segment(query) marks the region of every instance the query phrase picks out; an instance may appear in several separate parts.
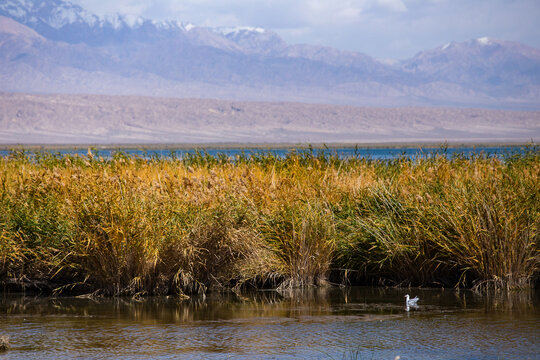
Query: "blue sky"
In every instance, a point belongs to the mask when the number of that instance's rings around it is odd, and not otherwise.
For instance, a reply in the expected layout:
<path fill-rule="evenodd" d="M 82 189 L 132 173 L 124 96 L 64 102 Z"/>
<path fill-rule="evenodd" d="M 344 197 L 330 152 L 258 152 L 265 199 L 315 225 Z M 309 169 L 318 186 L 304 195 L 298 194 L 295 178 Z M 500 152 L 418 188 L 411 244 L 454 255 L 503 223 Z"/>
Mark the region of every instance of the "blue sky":
<path fill-rule="evenodd" d="M 99 14 L 118 13 L 140 16 L 152 19 L 165 20 L 175 19 L 201 26 L 225 27 L 242 26 L 261 27 L 275 31 L 289 43 L 305 43 L 330 46 L 345 50 L 359 51 L 380 59 L 404 59 L 412 56 L 419 51 L 435 47 L 453 41 L 463 41 L 485 36 L 499 39 L 517 41 L 540 48 L 540 0 L 227 0 L 71 0 L 88 10 Z"/>

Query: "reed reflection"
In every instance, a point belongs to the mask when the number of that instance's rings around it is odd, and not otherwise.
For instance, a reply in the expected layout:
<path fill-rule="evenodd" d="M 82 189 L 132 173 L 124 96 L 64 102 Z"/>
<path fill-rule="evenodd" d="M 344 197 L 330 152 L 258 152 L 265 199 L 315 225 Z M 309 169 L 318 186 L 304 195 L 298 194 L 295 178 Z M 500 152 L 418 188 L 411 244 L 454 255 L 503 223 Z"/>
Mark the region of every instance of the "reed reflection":
<path fill-rule="evenodd" d="M 230 292 L 216 292 L 184 299 L 173 297 L 119 298 L 50 298 L 4 295 L 0 299 L 0 335 L 9 335 L 11 339 L 10 357 L 17 358 L 39 357 L 53 359 L 69 356 L 89 358 L 148 357 L 218 358 L 229 357 L 252 358 L 279 357 L 320 357 L 326 353 L 335 358 L 343 358 L 344 354 L 359 354 L 360 358 L 392 358 L 401 354 L 420 359 L 437 358 L 442 349 L 450 349 L 453 357 L 481 357 L 485 354 L 505 354 L 507 358 L 526 358 L 538 342 L 539 296 L 537 292 L 501 292 L 483 295 L 468 291 L 457 291 L 453 289 L 347 288 L 325 287 L 274 291 Z M 422 299 L 417 308 L 405 312 L 403 298 L 406 293 L 417 295 Z"/>

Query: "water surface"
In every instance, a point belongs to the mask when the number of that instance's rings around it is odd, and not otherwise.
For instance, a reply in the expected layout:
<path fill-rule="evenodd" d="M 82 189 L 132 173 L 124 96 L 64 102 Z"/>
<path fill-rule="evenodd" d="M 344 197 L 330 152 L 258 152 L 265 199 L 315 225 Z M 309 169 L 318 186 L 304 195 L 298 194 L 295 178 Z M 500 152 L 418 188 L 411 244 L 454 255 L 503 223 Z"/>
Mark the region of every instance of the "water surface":
<path fill-rule="evenodd" d="M 442 146 L 440 147 L 389 147 L 385 148 L 355 147 L 329 148 L 317 149 L 295 148 L 286 149 L 228 148 L 208 148 L 204 150 L 193 149 L 123 148 L 112 149 L 106 148 L 92 148 L 94 155 L 109 158 L 119 152 L 144 158 L 168 158 L 173 157 L 181 159 L 197 153 L 206 154 L 213 156 L 224 156 L 233 159 L 242 154 L 248 156 L 266 155 L 270 154 L 282 159 L 292 152 L 301 153 L 311 153 L 315 155 L 323 154 L 327 156 L 337 156 L 342 159 L 347 158 L 364 158 L 376 160 L 389 160 L 404 157 L 408 158 L 427 157 L 438 155 L 443 155 L 449 158 L 460 156 L 470 157 L 474 154 L 479 155 L 502 157 L 517 154 L 523 154 L 529 146 L 485 146 L 451 147 Z M 80 149 L 40 150 L 57 155 L 75 155 L 84 156 L 88 153 L 88 149 Z M 0 150 L 0 156 L 8 156 L 13 152 L 9 150 Z"/>
<path fill-rule="evenodd" d="M 393 359 L 397 356 L 403 359 L 539 359 L 540 339 L 539 294 L 526 292 L 501 296 L 481 296 L 468 291 L 417 289 L 408 290 L 353 287 L 296 291 L 292 292 L 260 291 L 238 295 L 233 293 L 216 294 L 184 300 L 160 297 L 137 300 L 117 298 L 113 299 L 43 298 L 4 294 L 0 302 L 0 335 L 10 335 L 11 349 L 0 358 L 13 359 L 31 358 L 52 359 L 88 358 L 95 359 L 117 358 L 132 359 L 160 358 L 217 359 Z M 418 308 L 405 309 L 403 296 L 408 292 L 421 298 Z"/>

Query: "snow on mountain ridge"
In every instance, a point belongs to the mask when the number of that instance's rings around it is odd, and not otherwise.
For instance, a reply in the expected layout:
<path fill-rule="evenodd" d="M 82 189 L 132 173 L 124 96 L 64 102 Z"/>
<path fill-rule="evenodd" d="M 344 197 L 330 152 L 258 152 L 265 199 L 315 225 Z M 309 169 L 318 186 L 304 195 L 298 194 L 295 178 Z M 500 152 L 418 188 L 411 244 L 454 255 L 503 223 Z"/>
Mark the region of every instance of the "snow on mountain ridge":
<path fill-rule="evenodd" d="M 78 22 L 84 22 L 92 26 L 99 22 L 99 18 L 97 16 L 87 12 L 81 8 L 77 6 L 66 6 L 66 3 L 52 11 L 49 23 L 54 29 L 59 29 L 68 24 L 72 24 Z"/>
<path fill-rule="evenodd" d="M 59 29 L 67 24 L 71 24 L 77 22 L 85 22 L 92 26 L 100 20 L 97 16 L 86 11 L 79 6 L 71 3 L 57 0 L 36 2 L 37 1 L 15 0 L 7 0 L 0 5 L 0 11 L 22 22 L 31 22 L 36 23 L 41 21 L 56 29 Z"/>
<path fill-rule="evenodd" d="M 151 20 L 151 22 L 156 28 L 166 30 L 174 28 L 179 29 L 183 29 L 187 31 L 189 26 L 195 26 L 191 24 L 184 25 L 181 21 L 177 20 L 164 20 L 160 21 L 156 20 Z M 144 18 L 140 18 L 143 19 L 144 21 Z"/>
<path fill-rule="evenodd" d="M 19 7 L 13 7 L 13 5 L 8 2 L 7 2 L 3 4 L 0 4 L 0 10 L 3 8 L 6 13 L 6 15 L 10 15 L 17 18 L 20 18 L 26 15 L 26 11 L 23 9 Z"/>
<path fill-rule="evenodd" d="M 220 33 L 227 36 L 228 35 L 236 35 L 240 33 L 255 33 L 262 34 L 266 32 L 267 31 L 263 28 L 259 27 L 241 26 L 236 26 L 238 27 L 229 27 L 215 28 L 216 32 Z"/>
<path fill-rule="evenodd" d="M 128 28 L 135 29 L 141 27 L 144 23 L 148 21 L 159 29 L 184 28 L 181 22 L 176 20 L 162 21 L 149 20 L 139 16 L 116 14 L 97 15 L 87 11 L 80 6 L 63 0 L 34 1 L 22 0 L 5 0 L 0 5 L 0 14 L 3 13 L 22 23 L 38 23 L 40 21 L 54 29 L 58 30 L 65 26 L 78 23 L 87 25 L 91 27 L 97 26 L 102 28 L 106 27 L 110 27 L 116 30 L 123 28 Z"/>
<path fill-rule="evenodd" d="M 193 44 L 203 45 L 227 50 L 257 53 L 281 52 L 287 45 L 277 34 L 259 27 L 243 26 L 216 28 L 202 27 L 176 20 L 157 21 L 137 16 L 125 15 L 115 13 L 99 15 L 88 12 L 80 6 L 72 3 L 68 0 L 1 0 L 0 5 L 0 14 L 11 18 L 33 29 L 47 38 L 53 40 L 58 40 L 70 43 L 85 43 L 91 45 L 100 45 L 123 42 L 129 39 L 134 39 L 151 42 L 157 39 L 170 39 L 177 38 L 183 32 Z"/>
<path fill-rule="evenodd" d="M 487 37 L 481 37 L 476 39 L 477 43 L 481 44 L 482 45 L 487 45 L 491 44 L 491 40 Z"/>

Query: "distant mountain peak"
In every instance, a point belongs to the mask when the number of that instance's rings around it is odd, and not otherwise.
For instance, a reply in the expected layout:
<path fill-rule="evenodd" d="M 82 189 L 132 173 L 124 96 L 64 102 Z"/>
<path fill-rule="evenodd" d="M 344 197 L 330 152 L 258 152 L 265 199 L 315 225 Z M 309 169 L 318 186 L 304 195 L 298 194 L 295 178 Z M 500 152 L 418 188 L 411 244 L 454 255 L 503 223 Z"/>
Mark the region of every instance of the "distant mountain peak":
<path fill-rule="evenodd" d="M 185 25 L 179 20 L 159 21 L 146 19 L 142 17 L 118 14 L 96 15 L 85 10 L 80 6 L 72 3 L 67 0 L 0 0 L 0 14 L 8 17 L 29 27 L 48 39 L 75 44 L 85 43 L 92 46 L 97 45 L 118 44 L 134 40 L 140 42 L 150 42 L 161 41 L 165 39 L 188 39 L 193 44 L 199 46 L 207 46 L 227 51 L 266 56 L 282 56 L 287 53 L 286 49 L 288 45 L 278 34 L 260 27 L 245 26 L 214 28 L 199 26 L 189 23 Z"/>
<path fill-rule="evenodd" d="M 117 40 L 120 41 L 126 38 L 127 33 L 140 31 L 154 34 L 165 31 L 185 31 L 183 24 L 178 20 L 162 21 L 156 21 L 137 16 L 117 14 L 96 15 L 87 11 L 80 6 L 64 0 L 1 0 L 0 5 L 0 15 L 9 17 L 35 30 L 42 35 L 53 40 L 59 40 L 71 43 L 78 43 L 99 44 Z"/>
<path fill-rule="evenodd" d="M 458 54 L 464 54 L 468 52 L 476 52 L 477 50 L 488 49 L 497 49 L 501 51 L 510 51 L 535 54 L 531 56 L 539 57 L 540 50 L 520 43 L 487 37 L 481 37 L 461 42 L 453 41 L 432 49 L 425 50 L 418 53 L 413 59 L 423 57 L 423 56 L 450 52 Z"/>
<path fill-rule="evenodd" d="M 502 41 L 487 37 L 478 37 L 480 38 L 472 39 L 467 41 L 459 42 L 455 41 L 449 42 L 441 46 L 435 48 L 431 50 L 426 50 L 420 53 L 432 52 L 449 51 L 455 51 L 464 48 L 469 48 L 482 47 L 502 43 Z"/>
<path fill-rule="evenodd" d="M 79 22 L 84 22 L 93 25 L 100 21 L 99 17 L 86 11 L 81 7 L 75 4 L 61 0 L 34 1 L 30 0 L 4 0 L 0 5 L 0 12 L 1 12 L 23 23 L 34 23 L 42 22 L 46 23 L 53 28 L 58 29 L 68 24 Z"/>

